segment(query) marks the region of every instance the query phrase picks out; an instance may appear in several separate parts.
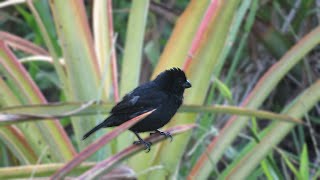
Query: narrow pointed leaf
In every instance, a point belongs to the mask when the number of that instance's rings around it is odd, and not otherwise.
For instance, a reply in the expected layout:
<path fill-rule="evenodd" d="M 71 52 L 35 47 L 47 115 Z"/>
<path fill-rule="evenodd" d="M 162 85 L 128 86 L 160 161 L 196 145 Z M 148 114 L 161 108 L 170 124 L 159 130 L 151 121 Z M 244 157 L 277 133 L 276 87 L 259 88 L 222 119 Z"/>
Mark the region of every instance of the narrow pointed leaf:
<path fill-rule="evenodd" d="M 58 118 L 74 116 L 89 115 L 94 114 L 98 112 L 108 113 L 113 105 L 108 103 L 106 104 L 97 104 L 85 103 L 80 105 L 80 103 L 60 103 L 58 104 L 47 104 L 39 105 L 21 106 L 5 108 L 0 110 L 0 126 L 15 123 L 45 119 L 50 118 Z M 186 106 L 182 106 L 179 112 L 200 113 L 219 113 L 243 116 L 255 117 L 265 119 L 270 119 L 289 122 L 302 124 L 303 123 L 300 119 L 293 118 L 287 115 L 283 115 L 261 110 L 257 110 L 240 107 L 232 106 L 222 106 L 218 105 L 210 106 L 184 105 Z"/>
<path fill-rule="evenodd" d="M 194 52 L 190 50 L 185 52 L 191 52 L 195 54 L 185 54 L 191 56 L 191 60 L 185 63 L 185 70 L 188 78 L 192 84 L 192 88 L 188 89 L 185 94 L 184 103 L 198 105 L 203 104 L 210 82 L 212 74 L 220 59 L 219 58 L 228 35 L 229 30 L 237 8 L 240 1 L 232 0 L 227 1 L 213 0 L 209 4 L 202 19 L 197 31 L 202 31 L 202 32 L 200 35 L 201 38 Z M 188 141 L 190 137 L 191 133 L 187 132 L 178 137 L 177 138 L 180 143 L 178 147 L 170 146 L 163 144 L 159 147 L 159 152 L 155 157 L 152 165 L 156 165 L 165 162 L 166 168 L 150 173 L 148 178 L 157 179 L 164 177 L 175 178 L 175 171 L 180 161 Z M 168 125 L 170 127 L 178 124 L 191 123 L 196 121 L 196 114 L 187 114 L 185 113 L 180 115 L 175 116 Z M 172 47 L 172 51 L 180 51 L 182 50 Z M 202 25 L 200 24 L 207 24 L 204 30 L 201 29 Z M 168 59 L 176 62 L 178 60 L 173 60 L 169 56 Z M 191 47 L 194 45 L 190 44 L 188 45 Z M 192 38 L 198 38 L 197 36 Z M 174 43 L 170 45 L 174 46 Z M 174 54 L 176 52 L 170 52 Z"/>
<path fill-rule="evenodd" d="M 110 171 L 111 169 L 122 161 L 135 154 L 143 150 L 145 146 L 141 145 L 137 146 L 138 145 L 131 145 L 117 154 L 112 156 L 105 160 L 95 165 L 94 167 L 87 171 L 79 177 L 78 178 L 79 180 L 94 179 L 95 179 Z M 171 135 L 177 135 L 186 131 L 193 129 L 195 126 L 194 124 L 190 125 L 185 125 L 177 126 L 173 127 L 166 131 L 171 133 Z M 156 134 L 158 135 L 150 136 L 149 138 L 145 139 L 145 141 L 150 142 L 154 145 L 155 144 L 166 139 L 166 137 L 162 135 Z"/>
<path fill-rule="evenodd" d="M 81 103 L 60 103 L 35 105 L 11 107 L 0 109 L 0 127 L 7 124 L 38 120 L 50 118 L 57 118 L 75 116 L 88 115 L 95 114 L 98 112 L 108 113 L 108 111 L 112 108 L 113 104 L 105 103 L 107 104 L 92 104 L 92 102 L 80 104 Z M 200 113 L 219 113 L 253 117 L 265 119 L 270 119 L 289 122 L 302 124 L 303 123 L 300 119 L 293 118 L 287 115 L 283 115 L 261 110 L 257 110 L 240 107 L 232 106 L 223 106 L 219 105 L 209 106 L 185 105 L 179 109 L 179 112 Z"/>
<path fill-rule="evenodd" d="M 300 163 L 299 172 L 303 180 L 304 179 L 309 179 L 309 163 L 308 148 L 306 144 L 304 144 L 303 147 L 302 152 L 300 156 Z"/>
<path fill-rule="evenodd" d="M 96 57 L 92 35 L 86 15 L 85 7 L 83 1 L 73 0 L 66 1 L 62 0 L 53 0 L 49 1 L 58 35 L 61 42 L 64 57 L 66 65 L 66 70 L 68 74 L 70 89 L 70 94 L 65 95 L 69 100 L 78 101 L 87 101 L 96 99 L 98 92 L 101 75 L 99 65 Z M 99 118 L 96 116 L 92 116 L 90 117 L 79 117 L 80 121 L 73 118 L 72 121 L 74 131 L 77 140 L 81 140 L 81 135 L 85 133 L 87 129 L 86 127 L 93 127 L 96 123 L 91 119 Z M 92 139 L 84 142 L 79 141 L 80 149 L 84 148 Z M 103 96 L 100 98 L 104 98 L 104 94 Z"/>
<path fill-rule="evenodd" d="M 252 149 L 244 155 L 246 156 L 241 156 L 240 159 L 234 160 L 238 162 L 238 163 L 231 164 L 229 168 L 228 173 L 226 173 L 226 178 L 246 178 L 261 161 L 264 158 L 272 151 L 277 144 L 281 142 L 286 135 L 290 132 L 295 125 L 291 123 L 283 122 L 273 122 L 272 124 L 259 134 L 260 142 L 255 145 L 251 142 L 248 146 Z M 299 118 L 303 117 L 304 115 L 320 101 L 320 90 L 319 92 L 320 84 L 320 79 L 316 82 L 298 96 L 296 99 L 283 110 L 283 114 L 289 114 L 294 117 Z M 305 166 L 306 161 L 300 164 Z M 242 166 L 245 161 L 246 166 Z M 302 156 L 306 156 L 305 154 Z"/>
<path fill-rule="evenodd" d="M 29 178 L 30 180 L 30 175 L 33 174 L 33 178 L 36 179 L 35 177 L 47 177 L 51 175 L 57 170 L 61 168 L 65 164 L 61 163 L 51 163 L 49 164 L 42 164 L 34 165 L 20 166 L 6 167 L 0 168 L 0 179 L 10 179 Z M 70 172 L 70 175 L 78 175 L 82 173 L 92 167 L 95 163 L 88 163 L 86 162 L 81 164 L 81 165 L 74 169 Z"/>
<path fill-rule="evenodd" d="M 34 55 L 44 55 L 48 56 L 48 52 L 42 48 L 26 40 L 14 35 L 7 32 L 0 31 L 0 39 L 12 47 Z"/>
<path fill-rule="evenodd" d="M 7 126 L 3 127 L 0 127 L 0 138 L 2 141 L 20 161 L 21 164 L 33 164 L 37 162 L 37 157 L 33 150 L 30 146 L 25 138 L 17 128 L 13 126 Z M 0 177 L 1 179 L 1 174 Z"/>
<path fill-rule="evenodd" d="M 61 179 L 69 172 L 77 166 L 82 162 L 88 158 L 100 148 L 122 133 L 124 131 L 128 129 L 136 123 L 137 123 L 146 117 L 154 111 L 155 110 L 152 110 L 134 118 L 119 126 L 115 128 L 111 131 L 98 140 L 94 142 L 78 154 L 70 161 L 54 174 L 51 178 L 52 179 Z"/>
<path fill-rule="evenodd" d="M 258 108 L 263 102 L 274 88 L 280 81 L 291 69 L 295 65 L 311 50 L 320 43 L 320 25 L 303 38 L 294 46 L 275 64 L 271 67 L 269 69 L 259 81 L 251 92 L 241 105 L 242 106 L 250 108 Z M 228 122 L 217 137 L 214 138 L 214 139 L 205 151 L 196 164 L 190 174 L 192 177 L 200 175 L 204 178 L 208 177 L 210 173 L 213 169 L 215 165 L 221 157 L 225 150 L 233 141 L 237 136 L 241 130 L 241 129 L 245 127 L 247 122 L 243 120 L 247 119 L 243 117 L 232 116 L 228 121 Z M 208 151 L 210 155 L 210 160 L 208 157 Z"/>
<path fill-rule="evenodd" d="M 12 52 L 2 40 L 0 40 L 0 71 L 2 71 L 7 78 L 7 81 L 11 89 L 20 101 L 21 104 L 34 104 L 47 103 L 45 98 L 28 73 L 21 63 L 20 63 Z M 40 155 L 44 148 L 44 147 L 49 146 L 49 150 L 52 154 L 45 157 L 51 157 L 59 161 L 63 161 L 71 158 L 75 152 L 75 151 L 70 141 L 67 137 L 66 133 L 58 121 L 47 121 L 45 122 L 38 122 L 34 124 L 25 125 L 23 129 L 25 130 L 24 133 L 25 136 L 29 136 L 29 140 L 36 153 Z M 48 158 L 48 160 L 52 158 Z M 51 150 L 56 149 L 53 151 Z"/>

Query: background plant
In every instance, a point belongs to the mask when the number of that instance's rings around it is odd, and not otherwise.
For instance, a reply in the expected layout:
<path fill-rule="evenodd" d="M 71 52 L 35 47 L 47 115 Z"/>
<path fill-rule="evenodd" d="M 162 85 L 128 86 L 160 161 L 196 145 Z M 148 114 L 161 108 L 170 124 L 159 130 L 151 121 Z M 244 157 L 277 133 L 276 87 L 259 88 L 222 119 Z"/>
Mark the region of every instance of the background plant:
<path fill-rule="evenodd" d="M 240 178 L 317 179 L 320 175 L 319 134 L 317 130 L 319 126 L 319 46 L 320 38 L 318 1 L 259 1 L 255 0 L 237 1 L 176 1 L 172 0 L 156 1 L 139 0 L 127 1 L 86 1 L 38 0 L 18 1 L 9 0 L 0 3 L 0 76 L 0 145 L 1 149 L 0 174 L 1 178 L 44 176 L 61 177 L 71 170 L 70 176 L 95 178 L 82 173 L 89 169 L 101 172 L 97 176 L 118 174 L 124 177 L 137 177 L 141 179 L 163 179 L 167 177 L 206 179 Z M 130 145 L 134 137 L 126 131 L 116 138 L 111 128 L 98 133 L 87 141 L 80 141 L 82 135 L 105 117 L 112 104 L 133 88 L 164 70 L 175 66 L 183 68 L 193 85 L 192 90 L 185 95 L 185 105 L 167 127 L 181 135 L 176 136 L 173 143 L 163 142 L 156 146 L 147 154 Z M 87 161 L 76 168 L 68 168 L 85 149 L 93 150 L 93 146 L 100 150 L 88 155 Z M 93 143 L 102 136 L 101 140 L 111 138 L 111 143 Z M 105 167 L 96 162 L 102 160 L 111 166 Z M 192 128 L 194 123 L 198 126 L 192 131 L 187 131 Z M 57 106 L 50 102 L 61 102 Z M 22 173 L 16 173 L 19 167 Z M 258 111 L 260 109 L 274 112 Z M 23 123 L 16 122 L 29 119 Z"/>

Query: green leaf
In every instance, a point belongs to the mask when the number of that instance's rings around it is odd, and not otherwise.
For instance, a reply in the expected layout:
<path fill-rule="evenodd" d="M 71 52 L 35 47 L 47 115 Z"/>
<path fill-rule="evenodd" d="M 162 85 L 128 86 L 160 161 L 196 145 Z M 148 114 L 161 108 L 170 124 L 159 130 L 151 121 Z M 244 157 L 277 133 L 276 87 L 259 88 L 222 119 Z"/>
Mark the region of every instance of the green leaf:
<path fill-rule="evenodd" d="M 219 91 L 222 95 L 224 97 L 227 99 L 228 99 L 229 102 L 232 102 L 232 93 L 228 87 L 227 86 L 227 85 L 222 82 L 217 78 L 214 79 L 214 84 L 215 84 Z"/>
<path fill-rule="evenodd" d="M 101 176 L 108 172 L 115 166 L 124 160 L 130 157 L 143 150 L 145 146 L 141 145 L 140 146 L 134 145 L 132 145 L 118 153 L 101 162 L 100 162 L 92 168 L 83 174 L 79 177 L 78 176 L 79 180 L 94 179 L 96 179 Z M 167 132 L 169 132 L 173 135 L 177 135 L 186 131 L 190 130 L 196 126 L 192 124 L 193 125 L 183 125 L 174 127 L 167 130 Z M 166 139 L 167 138 L 161 135 L 154 135 L 156 136 L 151 136 L 144 141 L 151 142 L 153 147 L 156 143 L 157 143 Z"/>
<path fill-rule="evenodd" d="M 19 166 L 6 167 L 0 168 L 0 179 L 24 179 L 28 178 L 28 179 L 32 178 L 37 179 L 34 177 L 48 177 L 52 175 L 53 173 L 64 165 L 64 163 L 52 163 L 48 164 L 39 164 L 35 165 Z M 96 163 L 85 163 L 87 162 L 83 163 L 78 167 L 76 168 L 71 172 L 70 171 L 70 175 L 77 175 L 85 171 L 94 165 Z M 29 176 L 34 175 L 31 177 Z"/>
<path fill-rule="evenodd" d="M 294 46 L 275 64 L 271 67 L 269 69 L 256 84 L 256 85 L 241 105 L 242 106 L 250 108 L 258 108 L 265 100 L 276 86 L 291 69 L 295 65 L 302 60 L 302 58 L 316 46 L 320 43 L 320 26 L 318 26 L 303 38 Z M 243 121 L 248 118 L 232 116 L 228 121 L 227 126 L 223 128 L 222 132 L 218 136 L 214 138 L 200 159 L 193 169 L 199 170 L 193 172 L 202 176 L 207 177 L 214 168 L 215 163 L 217 163 L 225 151 L 226 148 L 230 146 L 230 145 L 238 135 L 241 130 L 247 125 L 247 121 Z M 277 133 L 276 130 L 273 135 L 284 135 L 285 131 L 283 129 L 279 129 Z M 308 105 L 313 106 L 315 99 L 308 99 Z M 242 166 L 242 168 L 246 168 L 246 176 L 249 172 L 249 166 Z M 292 124 L 285 124 L 287 130 L 291 129 Z M 301 112 L 305 113 L 305 107 L 301 108 L 298 112 Z M 280 141 L 281 136 L 277 139 L 271 138 L 268 139 L 274 139 L 274 141 Z M 210 161 L 208 157 L 208 151 L 211 157 Z M 261 162 L 253 161 L 256 163 L 260 163 Z M 237 174 L 235 177 L 240 178 Z M 262 147 L 258 149 L 262 151 Z M 261 153 L 256 153 L 261 155 Z M 315 83 L 318 84 L 319 82 Z"/>
<path fill-rule="evenodd" d="M 68 80 L 70 87 L 70 92 L 66 92 L 66 96 L 69 101 L 88 101 L 96 98 L 98 92 L 101 75 L 94 47 L 93 39 L 91 33 L 88 20 L 86 17 L 86 13 L 83 1 L 74 1 L 52 0 L 54 1 L 49 1 L 55 24 L 61 45 L 66 65 L 65 67 L 68 75 Z M 90 127 L 94 127 L 96 124 L 96 119 L 99 119 L 99 116 L 93 116 L 87 117 L 72 118 L 73 129 L 74 129 L 76 139 L 78 140 L 80 149 L 85 148 L 88 144 L 95 139 L 90 139 L 87 141 L 80 141 L 81 137 Z M 104 99 L 104 96 L 100 97 Z"/>
<path fill-rule="evenodd" d="M 153 112 L 155 110 L 151 110 L 151 111 L 145 113 L 138 116 L 127 121 L 121 125 L 113 129 L 113 130 L 106 134 L 98 140 L 94 142 L 83 150 L 83 151 L 76 155 L 72 160 L 67 163 L 60 169 L 50 178 L 55 179 L 61 179 L 66 176 L 66 174 L 76 167 L 85 160 L 90 157 L 93 153 L 97 152 L 100 148 L 109 142 L 113 139 L 118 136 L 124 131 L 128 129 L 134 125 L 135 124 L 142 120 Z"/>
<path fill-rule="evenodd" d="M 48 162 L 53 161 L 64 161 L 72 158 L 75 152 L 74 148 L 67 137 L 66 133 L 58 121 L 42 121 L 44 122 L 39 122 L 27 124 L 22 124 L 18 126 L 28 141 L 38 157 L 42 154 L 44 149 L 49 146 L 48 150 L 42 161 Z M 18 101 L 19 104 L 34 104 L 47 103 L 47 101 L 26 70 L 23 66 L 4 42 L 0 39 L 0 71 L 6 76 L 8 85 L 15 96 L 16 100 L 15 105 Z M 11 102 L 7 104 L 11 105 Z M 11 100 L 5 100 L 8 101 L 13 101 Z"/>
<path fill-rule="evenodd" d="M 260 142 L 257 144 L 253 143 L 249 143 L 245 149 L 247 152 L 250 148 L 250 152 L 248 152 L 243 156 L 240 156 L 229 165 L 227 172 L 228 178 L 235 178 L 233 177 L 241 178 L 245 178 L 260 164 L 261 160 L 265 158 L 274 148 L 278 144 L 279 144 L 294 127 L 295 125 L 291 123 L 281 122 L 272 122 L 267 128 L 262 131 L 259 135 Z M 313 84 L 307 89 L 303 92 L 290 104 L 283 110 L 282 114 L 289 114 L 297 118 L 300 118 L 306 114 L 315 104 L 319 102 L 320 98 L 320 90 L 319 92 L 320 84 L 320 79 L 317 82 Z M 301 178 L 301 175 L 291 163 L 289 160 L 287 163 L 291 170 Z M 242 166 L 245 161 L 246 166 Z M 234 162 L 239 162 L 237 163 L 233 163 Z M 302 156 L 305 157 L 305 155 Z"/>
<path fill-rule="evenodd" d="M 57 103 L 48 104 L 32 105 L 28 105 L 12 107 L 4 108 L 0 110 L 0 125 L 5 125 L 9 123 L 15 123 L 27 121 L 34 121 L 34 119 L 42 119 L 73 116 L 88 115 L 96 114 L 98 112 L 103 113 L 107 113 L 112 108 L 113 104 L 106 103 L 104 104 L 93 104 L 93 101 L 85 103 L 63 103 L 55 104 Z M 204 106 L 190 105 L 188 106 L 182 106 L 179 110 L 179 112 L 200 113 L 219 113 L 237 115 L 244 116 L 255 117 L 263 119 L 270 119 L 288 122 L 302 124 L 303 122 L 297 118 L 293 118 L 287 115 L 278 114 L 266 111 L 260 110 L 256 110 L 244 108 L 233 106 L 222 106 L 218 105 L 212 106 Z"/>
<path fill-rule="evenodd" d="M 129 92 L 139 85 L 140 73 L 142 59 L 143 47 L 145 32 L 147 21 L 149 5 L 149 0 L 139 0 L 137 1 L 132 1 L 126 35 L 124 54 L 122 65 L 120 87 L 120 97 L 122 97 Z M 129 143 L 130 139 L 130 135 L 126 133 L 122 134 L 117 142 L 117 151 L 122 149 Z"/>
<path fill-rule="evenodd" d="M 284 152 L 282 152 L 280 153 L 285 162 L 289 168 L 293 173 L 297 179 L 302 180 L 303 180 L 301 176 L 301 174 L 299 174 L 299 171 L 297 169 L 291 162 L 287 156 Z"/>
<path fill-rule="evenodd" d="M 299 170 L 301 178 L 304 179 L 309 179 L 309 162 L 308 149 L 306 144 L 304 144 L 303 147 L 300 157 L 300 166 Z"/>

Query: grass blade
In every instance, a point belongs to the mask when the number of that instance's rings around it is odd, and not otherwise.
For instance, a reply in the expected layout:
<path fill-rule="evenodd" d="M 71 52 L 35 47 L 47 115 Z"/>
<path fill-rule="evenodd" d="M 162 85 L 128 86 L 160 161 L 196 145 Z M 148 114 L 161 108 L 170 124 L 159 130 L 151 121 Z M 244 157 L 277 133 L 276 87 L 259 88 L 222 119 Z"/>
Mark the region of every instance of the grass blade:
<path fill-rule="evenodd" d="M 19 37 L 6 32 L 0 31 L 0 39 L 12 47 L 31 54 L 36 55 L 43 55 L 48 56 L 48 52 L 42 48 L 26 40 Z"/>
<path fill-rule="evenodd" d="M 65 1 L 61 0 L 52 0 L 54 1 L 49 1 L 55 24 L 61 44 L 66 65 L 66 69 L 68 76 L 68 81 L 70 85 L 70 94 L 65 94 L 69 101 L 74 100 L 89 101 L 95 99 L 98 92 L 101 75 L 93 44 L 93 40 L 85 10 L 84 2 L 76 0 Z M 74 129 L 76 139 L 80 140 L 82 135 L 87 131 L 87 127 L 93 127 L 96 123 L 91 120 L 99 117 L 94 116 L 89 117 L 79 117 L 80 121 L 73 118 L 71 121 Z M 79 142 L 80 149 L 83 148 L 94 139 L 90 139 L 85 142 Z M 104 99 L 104 96 L 100 97 Z"/>
<path fill-rule="evenodd" d="M 87 171 L 85 173 L 78 177 L 79 180 L 94 179 L 99 177 L 108 172 L 115 166 L 122 161 L 135 154 L 143 150 L 144 146 L 142 145 L 136 146 L 138 145 L 131 145 L 117 154 L 95 165 L 94 167 Z M 166 131 L 169 132 L 173 135 L 177 135 L 186 131 L 190 130 L 196 126 L 192 124 L 193 125 L 184 125 L 173 127 Z M 151 136 L 145 140 L 148 142 L 152 142 L 152 144 L 154 144 L 166 139 L 164 136 L 160 135 L 154 135 L 156 136 Z"/>
<path fill-rule="evenodd" d="M 293 66 L 297 64 L 301 59 L 305 55 L 320 42 L 320 26 L 319 26 L 308 34 L 302 39 L 293 47 L 275 64 L 270 68 L 260 80 L 245 100 L 241 105 L 242 106 L 250 108 L 256 108 L 260 106 L 274 88 Z M 243 121 L 247 118 L 232 116 L 228 121 L 228 122 L 217 137 L 214 139 L 205 151 L 206 152 L 202 155 L 190 174 L 190 176 L 196 176 L 200 175 L 203 177 L 207 177 L 214 168 L 215 163 L 217 163 L 220 158 L 227 148 L 237 136 L 242 128 L 246 127 L 247 121 Z M 208 151 L 210 154 L 211 160 L 208 159 Z"/>
<path fill-rule="evenodd" d="M 65 165 L 52 176 L 51 179 L 61 179 L 69 172 L 77 166 L 82 162 L 88 158 L 100 148 L 122 133 L 124 131 L 128 129 L 136 123 L 140 121 L 153 112 L 155 110 L 152 110 L 134 118 L 119 126 L 115 128 L 111 131 L 98 140 L 94 142 L 83 150 L 83 151 L 78 154 L 69 162 Z"/>
<path fill-rule="evenodd" d="M 14 126 L 8 126 L 4 127 L 0 127 L 0 138 L 2 141 L 11 151 L 19 160 L 21 164 L 32 164 L 36 163 L 37 159 L 37 157 L 33 150 L 28 143 L 28 142 L 18 129 Z M 1 172 L 0 174 L 0 179 L 1 177 Z"/>
<path fill-rule="evenodd" d="M 92 104 L 92 102 L 80 104 L 81 103 L 71 103 L 49 104 L 34 105 L 24 106 L 20 106 L 4 108 L 0 110 L 0 126 L 10 124 L 44 119 L 51 118 L 58 118 L 74 116 L 86 115 L 95 114 L 99 112 L 107 113 L 111 108 L 114 104 Z M 233 106 L 223 106 L 219 105 L 209 106 L 185 105 L 180 108 L 179 112 L 194 113 L 219 113 L 235 115 L 260 118 L 265 119 L 276 120 L 294 123 L 303 124 L 303 122 L 299 119 L 291 117 L 287 115 L 279 114 L 267 111 L 250 109 L 241 107 Z"/>
<path fill-rule="evenodd" d="M 40 90 L 37 86 L 21 63 L 17 59 L 13 53 L 1 39 L 0 41 L 0 58 L 1 70 L 7 78 L 7 81 L 11 89 L 20 101 L 21 104 L 30 104 L 41 103 L 45 104 L 47 102 Z M 61 125 L 58 121 L 49 121 L 45 122 L 38 122 L 34 124 L 29 124 L 30 127 L 26 126 L 20 130 L 25 130 L 24 135 L 30 137 L 26 139 L 28 139 L 34 144 L 30 146 L 32 146 L 37 154 L 41 154 L 43 148 L 48 145 L 50 147 L 53 158 L 59 161 L 63 161 L 69 159 L 71 159 L 75 151 L 70 141 Z M 56 149 L 53 151 L 51 150 Z"/>
<path fill-rule="evenodd" d="M 282 122 L 273 122 L 270 126 L 260 133 L 260 142 L 255 146 L 244 156 L 242 156 L 240 161 L 230 170 L 227 176 L 229 178 L 234 178 L 236 177 L 241 179 L 247 177 L 254 168 L 260 163 L 262 159 L 266 157 L 269 152 L 272 151 L 275 146 L 282 141 L 285 136 L 290 132 L 295 125 L 290 123 Z M 320 84 L 320 80 L 319 80 L 307 89 L 289 105 L 287 107 L 283 112 L 285 114 L 289 114 L 294 117 L 300 118 L 312 108 L 315 104 L 319 102 L 320 98 L 320 90 L 319 92 Z M 244 161 L 246 164 L 246 166 L 243 166 Z"/>
<path fill-rule="evenodd" d="M 50 163 L 50 164 L 30 165 L 24 166 L 20 166 L 6 167 L 0 168 L 0 179 L 13 179 L 24 178 L 29 177 L 34 171 L 33 178 L 36 179 L 35 177 L 47 177 L 51 175 L 57 170 L 61 168 L 65 164 L 61 163 Z M 69 173 L 73 175 L 78 175 L 87 170 L 91 168 L 96 163 L 90 163 L 84 162 L 86 163 L 83 163 L 78 167 L 74 169 Z"/>

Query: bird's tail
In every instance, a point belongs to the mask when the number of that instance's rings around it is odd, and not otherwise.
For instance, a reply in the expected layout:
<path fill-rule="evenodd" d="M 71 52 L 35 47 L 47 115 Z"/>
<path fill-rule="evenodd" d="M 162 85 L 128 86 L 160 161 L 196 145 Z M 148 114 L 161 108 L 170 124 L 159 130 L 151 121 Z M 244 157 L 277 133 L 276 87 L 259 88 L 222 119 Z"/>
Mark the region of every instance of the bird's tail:
<path fill-rule="evenodd" d="M 96 126 L 84 135 L 82 139 L 83 141 L 85 139 L 98 130 L 104 127 L 105 127 L 105 125 L 103 121 L 101 124 L 100 122 L 100 124 Z"/>

